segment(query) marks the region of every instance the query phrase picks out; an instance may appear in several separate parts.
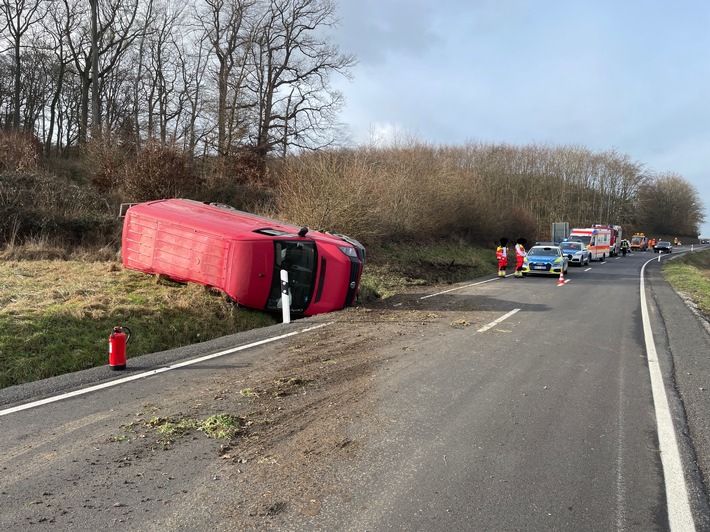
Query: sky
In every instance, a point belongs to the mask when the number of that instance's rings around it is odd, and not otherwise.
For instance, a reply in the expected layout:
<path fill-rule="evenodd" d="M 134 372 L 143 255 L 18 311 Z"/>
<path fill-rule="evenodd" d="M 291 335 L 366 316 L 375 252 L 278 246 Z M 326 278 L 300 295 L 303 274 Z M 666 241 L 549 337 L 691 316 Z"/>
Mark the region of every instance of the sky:
<path fill-rule="evenodd" d="M 340 24 L 331 35 L 341 52 L 353 54 L 359 59 L 351 80 L 332 78 L 333 86 L 345 95 L 346 106 L 340 118 L 348 125 L 354 143 L 365 144 L 399 135 L 437 145 L 462 145 L 469 142 L 579 146 L 600 152 L 615 149 L 654 173 L 676 172 L 695 187 L 705 207 L 706 220 L 700 227 L 701 236 L 710 236 L 710 1 L 701 0 L 337 0 Z"/>

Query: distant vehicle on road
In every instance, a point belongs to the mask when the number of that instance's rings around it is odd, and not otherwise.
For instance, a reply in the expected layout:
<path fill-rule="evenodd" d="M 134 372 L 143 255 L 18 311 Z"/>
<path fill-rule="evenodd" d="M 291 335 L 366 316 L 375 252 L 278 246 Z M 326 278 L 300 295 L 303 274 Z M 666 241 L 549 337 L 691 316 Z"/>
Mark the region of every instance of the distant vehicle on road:
<path fill-rule="evenodd" d="M 632 236 L 631 243 L 631 251 L 646 251 L 648 246 L 648 239 L 644 233 L 636 233 Z"/>
<path fill-rule="evenodd" d="M 605 261 L 607 257 L 611 256 L 612 251 L 611 248 L 612 231 L 606 227 L 598 226 L 594 226 L 590 228 L 573 228 L 570 233 L 568 240 L 582 242 L 589 251 L 591 260 L 596 260 Z"/>
<path fill-rule="evenodd" d="M 559 275 L 562 271 L 565 275 L 568 269 L 569 261 L 568 257 L 564 254 L 559 246 L 533 246 L 527 253 L 527 258 L 525 259 L 522 272 L 524 276 L 531 274 L 536 274 Z"/>
<path fill-rule="evenodd" d="M 591 259 L 591 255 L 589 251 L 582 242 L 572 241 L 564 241 L 559 246 L 568 258 L 570 264 L 580 266 L 588 265 Z"/>
<path fill-rule="evenodd" d="M 671 253 L 673 248 L 673 246 L 670 241 L 659 241 L 655 244 L 653 249 L 654 253 Z"/>
<path fill-rule="evenodd" d="M 618 256 L 621 251 L 621 247 L 620 246 L 622 238 L 622 227 L 619 225 L 611 225 L 593 224 L 592 227 L 595 228 L 602 228 L 610 230 L 609 256 L 611 257 Z"/>
<path fill-rule="evenodd" d="M 199 283 L 220 290 L 242 306 L 276 312 L 282 307 L 281 269 L 288 272 L 288 291 L 291 313 L 306 316 L 338 310 L 355 304 L 365 258 L 365 248 L 355 240 L 344 235 L 301 228 L 271 219 L 240 211 L 226 205 L 200 202 L 186 199 L 167 199 L 132 205 L 126 210 L 122 238 L 122 260 L 124 267 L 152 274 L 160 274 L 177 281 Z"/>

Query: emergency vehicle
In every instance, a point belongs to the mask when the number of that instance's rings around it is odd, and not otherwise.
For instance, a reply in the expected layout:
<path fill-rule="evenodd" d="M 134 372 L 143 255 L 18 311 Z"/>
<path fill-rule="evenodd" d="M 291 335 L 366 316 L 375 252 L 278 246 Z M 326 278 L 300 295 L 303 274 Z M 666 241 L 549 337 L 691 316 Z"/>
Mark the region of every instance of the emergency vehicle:
<path fill-rule="evenodd" d="M 646 251 L 648 247 L 648 239 L 644 233 L 635 233 L 631 239 L 631 251 Z"/>
<path fill-rule="evenodd" d="M 603 226 L 595 226 L 590 228 L 575 228 L 571 230 L 568 240 L 582 242 L 590 252 L 590 259 L 603 261 L 610 256 L 611 230 Z"/>
<path fill-rule="evenodd" d="M 167 199 L 132 205 L 126 210 L 122 238 L 122 260 L 124 267 L 152 274 L 161 274 L 179 282 L 194 282 L 219 289 L 240 305 L 274 312 L 282 307 L 281 269 L 287 271 L 291 313 L 306 316 L 337 310 L 355 304 L 365 258 L 365 248 L 355 240 L 343 235 L 301 228 L 234 209 L 228 206 L 183 199 Z"/>
<path fill-rule="evenodd" d="M 611 232 L 610 246 L 609 257 L 618 256 L 621 251 L 622 229 L 620 225 L 609 225 L 593 224 L 591 228 L 602 228 L 609 229 Z"/>

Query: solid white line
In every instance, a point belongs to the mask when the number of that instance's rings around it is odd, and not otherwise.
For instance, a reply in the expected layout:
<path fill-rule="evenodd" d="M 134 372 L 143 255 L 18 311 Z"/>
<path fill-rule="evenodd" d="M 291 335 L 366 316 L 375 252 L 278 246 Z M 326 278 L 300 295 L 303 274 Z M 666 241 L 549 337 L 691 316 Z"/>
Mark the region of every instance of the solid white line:
<path fill-rule="evenodd" d="M 664 474 L 670 531 L 687 532 L 696 530 L 690 507 L 677 440 L 656 349 L 654 343 L 645 293 L 645 284 L 644 277 L 646 265 L 655 259 L 651 259 L 642 266 L 640 278 L 640 290 L 642 319 L 649 370 L 651 380 L 653 400 L 656 414 L 660 453 Z"/>
<path fill-rule="evenodd" d="M 624 406 L 626 402 L 624 396 L 628 391 L 626 385 L 626 381 L 624 369 L 624 365 L 620 363 L 619 388 L 617 402 L 618 412 L 617 416 L 618 432 L 616 443 L 616 498 L 617 502 L 616 507 L 616 531 L 623 531 L 627 529 L 627 507 L 626 503 L 628 490 L 625 477 L 625 468 L 624 451 L 626 440 L 625 410 Z"/>
<path fill-rule="evenodd" d="M 4 410 L 0 410 L 0 417 L 9 414 L 33 408 L 47 404 L 82 395 L 126 383 L 131 381 L 148 377 L 172 370 L 188 366 L 258 346 L 266 344 L 327 326 L 334 322 L 328 322 L 322 324 L 270 338 L 215 353 L 164 367 L 130 376 L 82 389 L 66 393 L 10 408 Z"/>
<path fill-rule="evenodd" d="M 487 283 L 493 281 L 498 280 L 497 276 L 496 278 L 486 280 L 477 282 L 462 286 L 456 287 L 451 289 L 436 293 L 420 297 L 420 299 L 425 299 L 436 296 L 448 293 L 454 291 L 469 287 Z"/>
<path fill-rule="evenodd" d="M 516 308 L 518 309 L 514 309 L 501 317 L 497 319 L 485 326 L 477 330 L 478 333 L 484 332 L 512 316 L 516 313 L 522 309 Z"/>

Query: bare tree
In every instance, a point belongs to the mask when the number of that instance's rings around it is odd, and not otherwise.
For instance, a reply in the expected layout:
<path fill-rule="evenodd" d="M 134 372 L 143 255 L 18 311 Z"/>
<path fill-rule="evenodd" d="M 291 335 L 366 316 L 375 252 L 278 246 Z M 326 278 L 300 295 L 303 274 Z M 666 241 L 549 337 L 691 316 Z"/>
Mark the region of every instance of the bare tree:
<path fill-rule="evenodd" d="M 342 54 L 325 36 L 325 30 L 337 24 L 335 13 L 336 5 L 330 0 L 267 0 L 264 14 L 253 33 L 257 35 L 252 48 L 253 70 L 248 81 L 257 105 L 253 135 L 257 154 L 263 158 L 280 144 L 285 152 L 287 146 L 315 148 L 327 145 L 333 140 L 323 135 L 329 126 L 334 126 L 334 118 L 342 103 L 342 96 L 330 88 L 329 78 L 334 73 L 350 76 L 349 69 L 356 64 L 355 56 Z"/>
<path fill-rule="evenodd" d="M 703 212 L 703 204 L 696 189 L 681 176 L 671 172 L 652 175 L 639 191 L 638 220 L 639 226 L 649 232 L 665 235 L 691 236 L 697 237 L 699 233 L 699 226 L 705 219 Z"/>
<path fill-rule="evenodd" d="M 140 0 L 90 0 L 90 14 L 84 10 L 78 0 L 63 0 L 67 17 L 80 17 L 79 24 L 68 22 L 67 26 L 77 29 L 68 35 L 67 43 L 71 51 L 73 63 L 82 80 L 82 93 L 80 125 L 80 143 L 86 140 L 89 121 L 89 92 L 91 87 L 92 100 L 93 128 L 100 134 L 101 128 L 99 79 L 111 71 L 137 38 L 141 29 L 135 23 Z"/>
<path fill-rule="evenodd" d="M 44 142 L 46 156 L 50 156 L 52 144 L 55 138 L 55 128 L 57 139 L 57 152 L 61 152 L 63 135 L 59 123 L 59 116 L 64 114 L 64 110 L 59 106 L 67 71 L 72 59 L 67 54 L 67 37 L 74 29 L 67 25 L 76 19 L 67 15 L 64 11 L 64 4 L 57 2 L 52 2 L 42 22 L 44 27 L 43 46 L 54 55 L 54 59 L 52 96 L 49 106 L 49 115 L 47 119 L 48 125 Z"/>
<path fill-rule="evenodd" d="M 203 109 L 206 105 L 205 100 L 202 96 L 203 91 L 206 91 L 204 79 L 207 71 L 208 55 L 204 38 L 197 38 L 193 44 L 192 51 L 185 51 L 180 64 L 180 77 L 184 89 L 182 95 L 185 101 L 186 107 L 182 136 L 184 140 L 184 148 L 190 157 L 195 157 L 198 143 L 202 142 L 207 133 L 205 128 L 198 124 L 198 120 L 202 113 Z"/>
<path fill-rule="evenodd" d="M 0 26 L 3 30 L 3 34 L 9 36 L 9 44 L 12 51 L 14 62 L 14 82 L 13 115 L 12 126 L 15 130 L 19 130 L 21 126 L 20 122 L 22 101 L 20 97 L 22 80 L 22 44 L 23 38 L 32 27 L 42 17 L 42 8 L 43 2 L 39 0 L 0 0 L 0 15 L 2 19 Z"/>
<path fill-rule="evenodd" d="M 182 135 L 184 128 L 179 123 L 185 112 L 187 97 L 182 74 L 185 68 L 188 54 L 185 45 L 192 30 L 188 15 L 186 0 L 151 0 L 144 6 L 144 28 L 138 43 L 138 47 L 133 53 L 133 60 L 137 70 L 134 80 L 134 126 L 138 143 L 142 132 L 147 139 L 153 140 L 157 139 L 163 144 L 176 142 Z"/>
<path fill-rule="evenodd" d="M 243 80 L 246 72 L 246 55 L 253 37 L 246 22 L 251 10 L 255 5 L 254 0 L 205 0 L 203 10 L 197 13 L 198 19 L 204 31 L 205 39 L 209 43 L 216 62 L 217 105 L 216 110 L 217 131 L 216 148 L 217 153 L 223 156 L 230 155 L 233 145 L 232 138 L 238 125 L 235 123 L 237 114 L 235 108 L 242 99 Z"/>

